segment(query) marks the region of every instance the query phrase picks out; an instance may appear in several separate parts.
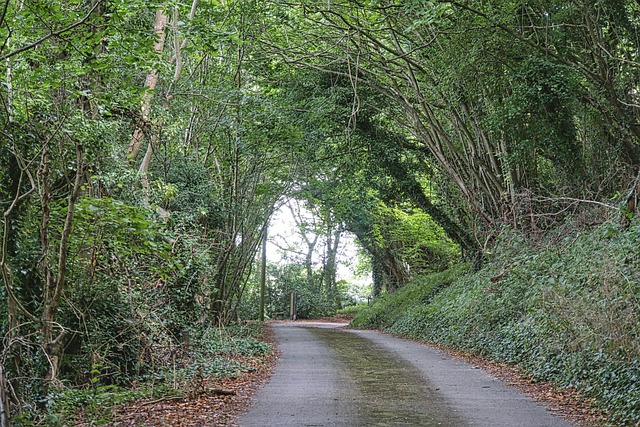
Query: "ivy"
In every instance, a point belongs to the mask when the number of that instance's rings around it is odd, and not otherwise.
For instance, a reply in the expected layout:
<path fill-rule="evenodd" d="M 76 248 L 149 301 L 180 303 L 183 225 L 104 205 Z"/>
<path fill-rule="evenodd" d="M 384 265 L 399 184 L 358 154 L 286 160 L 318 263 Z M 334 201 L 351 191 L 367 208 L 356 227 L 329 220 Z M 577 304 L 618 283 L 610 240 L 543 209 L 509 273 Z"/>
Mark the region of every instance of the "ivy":
<path fill-rule="evenodd" d="M 496 255 L 483 269 L 475 273 L 451 272 L 418 278 L 394 295 L 387 295 L 368 308 L 358 313 L 352 324 L 363 327 L 382 328 L 392 332 L 476 353 L 498 361 L 517 365 L 538 380 L 552 381 L 562 387 L 577 388 L 586 395 L 595 398 L 599 407 L 607 411 L 612 423 L 622 425 L 637 423 L 640 418 L 637 395 L 640 378 L 637 355 L 640 333 L 637 321 L 640 315 L 637 295 L 638 269 L 629 266 L 630 257 L 637 253 L 638 224 L 634 224 L 628 231 L 611 234 L 611 224 L 606 224 L 577 237 L 553 239 L 530 246 L 516 235 L 505 236 L 496 249 Z"/>

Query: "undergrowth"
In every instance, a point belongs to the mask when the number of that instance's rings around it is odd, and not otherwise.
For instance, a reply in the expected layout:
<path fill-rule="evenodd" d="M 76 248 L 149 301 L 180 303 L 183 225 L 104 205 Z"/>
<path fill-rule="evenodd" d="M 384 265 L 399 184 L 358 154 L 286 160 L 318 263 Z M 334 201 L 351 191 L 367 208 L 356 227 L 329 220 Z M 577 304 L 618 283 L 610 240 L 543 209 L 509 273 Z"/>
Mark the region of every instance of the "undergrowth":
<path fill-rule="evenodd" d="M 382 297 L 354 318 L 352 326 L 379 328 L 398 334 L 472 352 L 494 360 L 517 365 L 536 379 L 552 381 L 562 387 L 579 389 L 609 415 L 611 422 L 616 425 L 640 425 L 640 226 L 636 224 L 623 231 L 615 224 L 605 224 L 593 230 L 582 231 L 569 227 L 547 234 L 544 240 L 525 239 L 506 230 L 494 249 L 487 256 L 485 267 L 474 273 L 460 269 L 418 278 L 396 293 Z"/>
<path fill-rule="evenodd" d="M 48 394 L 38 408 L 19 414 L 14 420 L 15 426 L 58 426 L 82 424 L 91 425 L 109 425 L 112 421 L 112 409 L 121 404 L 141 399 L 152 398 L 156 399 L 172 396 L 186 396 L 195 383 L 201 382 L 202 378 L 213 377 L 220 379 L 237 377 L 244 372 L 255 370 L 251 361 L 271 353 L 271 345 L 260 340 L 260 324 L 246 326 L 235 326 L 223 328 L 206 328 L 190 331 L 188 342 L 175 343 L 167 354 L 166 361 L 135 381 L 128 387 L 101 383 L 101 366 L 95 365 L 91 373 L 92 381 L 84 387 L 64 387 Z"/>
<path fill-rule="evenodd" d="M 352 317 L 365 310 L 368 308 L 368 302 L 360 302 L 353 305 L 349 305 L 336 311 L 336 315 L 346 316 L 347 317 Z"/>

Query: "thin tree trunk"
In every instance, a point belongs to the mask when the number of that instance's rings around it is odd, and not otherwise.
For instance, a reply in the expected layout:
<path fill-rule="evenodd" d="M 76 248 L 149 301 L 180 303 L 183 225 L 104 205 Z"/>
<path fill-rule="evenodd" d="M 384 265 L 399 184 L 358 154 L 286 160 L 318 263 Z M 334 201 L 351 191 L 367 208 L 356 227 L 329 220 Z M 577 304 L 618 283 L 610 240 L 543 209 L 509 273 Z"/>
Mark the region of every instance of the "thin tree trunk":
<path fill-rule="evenodd" d="M 9 409 L 9 401 L 7 397 L 6 390 L 6 377 L 4 367 L 0 362 L 0 427 L 11 427 L 11 421 Z"/>
<path fill-rule="evenodd" d="M 13 231 L 13 222 L 17 217 L 21 204 L 35 191 L 35 183 L 14 148 L 14 152 L 9 161 L 8 176 L 10 180 L 9 189 L 9 194 L 13 194 L 13 200 L 10 205 L 3 213 L 2 243 L 0 249 L 0 272 L 7 296 L 8 331 L 6 336 L 11 340 L 18 337 L 20 323 L 19 318 L 21 314 L 25 316 L 31 321 L 37 320 L 30 312 L 26 310 L 14 293 L 13 276 L 8 260 L 16 255 L 16 237 Z M 10 384 L 14 390 L 18 388 L 18 372 L 21 364 L 19 356 L 15 354 L 6 359 L 4 353 L 0 367 L 0 401 L 1 409 L 0 420 L 3 426 L 9 426 L 11 422 L 10 404 L 9 397 L 6 392 L 8 383 L 6 376 L 6 366 L 10 365 L 15 368 L 14 374 Z M 30 183 L 30 188 L 23 193 L 21 192 L 27 178 Z M 9 350 L 4 347 L 4 351 Z"/>
<path fill-rule="evenodd" d="M 152 134 L 144 157 L 139 168 L 139 173 L 141 177 L 141 183 L 143 188 L 147 191 L 144 196 L 145 202 L 148 202 L 148 192 L 150 188 L 147 176 L 153 154 L 153 148 L 157 140 L 156 136 Z"/>
<path fill-rule="evenodd" d="M 372 267 L 373 289 L 373 298 L 377 297 L 381 295 L 384 284 L 384 275 L 383 270 L 380 263 L 374 255 L 372 255 Z"/>
<path fill-rule="evenodd" d="M 149 127 L 149 121 L 151 105 L 158 80 L 158 71 L 154 68 L 146 77 L 144 85 L 145 87 L 145 93 L 142 99 L 142 104 L 140 112 L 140 119 L 137 123 L 131 140 L 129 146 L 127 154 L 127 159 L 130 164 L 134 163 L 140 151 L 142 142 L 144 138 L 145 128 Z M 165 29 L 167 24 L 167 17 L 164 10 L 160 9 L 156 13 L 154 25 L 154 30 L 157 40 L 154 46 L 154 51 L 160 53 L 164 50 L 164 45 L 166 37 Z"/>
<path fill-rule="evenodd" d="M 57 257 L 57 269 L 55 276 L 47 264 L 47 256 L 43 259 L 45 275 L 45 285 L 43 302 L 41 331 L 43 346 L 50 365 L 50 370 L 48 378 L 52 385 L 56 385 L 63 350 L 62 343 L 66 330 L 56 322 L 56 312 L 61 303 L 62 293 L 65 286 L 67 266 L 67 257 L 73 225 L 75 204 L 79 196 L 83 180 L 83 145 L 76 140 L 76 176 L 68 197 L 67 211 L 60 239 Z M 49 249 L 48 233 L 49 211 L 49 194 L 43 196 L 43 204 L 42 241 L 44 253 L 48 255 Z M 48 185 L 44 184 L 43 189 L 48 193 Z M 48 157 L 44 162 L 48 170 Z M 57 328 L 61 329 L 59 333 L 54 333 Z M 45 181 L 48 172 L 42 176 Z"/>
<path fill-rule="evenodd" d="M 341 225 L 336 228 L 330 227 L 328 231 L 327 242 L 327 253 L 326 262 L 324 270 L 325 282 L 326 289 L 330 294 L 336 291 L 337 259 L 337 253 L 342 233 Z"/>
<path fill-rule="evenodd" d="M 188 44 L 188 38 L 185 37 L 182 41 L 180 41 L 179 26 L 179 7 L 174 6 L 172 21 L 174 40 L 173 38 L 174 46 L 174 53 L 169 63 L 175 63 L 174 78 L 174 83 L 179 80 L 183 68 L 182 51 Z M 199 0 L 193 0 L 188 18 L 190 22 L 194 19 L 197 6 Z"/>
<path fill-rule="evenodd" d="M 6 111 L 8 122 L 11 123 L 13 122 L 13 93 L 12 76 L 11 59 L 7 57 L 6 62 L 6 94 L 7 92 L 6 99 Z"/>
<path fill-rule="evenodd" d="M 259 312 L 259 321 L 262 322 L 265 320 L 265 312 L 266 290 L 266 278 L 267 256 L 267 242 L 268 232 L 267 225 L 264 228 L 262 239 L 261 265 L 260 276 L 260 289 Z"/>

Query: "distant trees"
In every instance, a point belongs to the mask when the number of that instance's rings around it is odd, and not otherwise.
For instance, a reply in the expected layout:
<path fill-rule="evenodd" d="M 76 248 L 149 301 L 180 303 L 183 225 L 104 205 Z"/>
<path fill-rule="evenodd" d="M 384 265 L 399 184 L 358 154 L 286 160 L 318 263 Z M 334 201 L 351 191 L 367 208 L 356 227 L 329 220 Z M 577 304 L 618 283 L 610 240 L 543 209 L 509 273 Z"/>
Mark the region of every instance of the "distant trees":
<path fill-rule="evenodd" d="M 391 291 L 405 284 L 417 270 L 442 270 L 459 257 L 456 243 L 473 257 L 477 246 L 471 235 L 456 223 L 445 200 L 436 193 L 436 180 L 441 179 L 422 162 L 423 157 L 418 154 L 406 154 L 407 137 L 397 128 L 378 121 L 377 112 L 384 107 L 384 99 L 364 87 L 358 95 L 363 99 L 369 99 L 369 104 L 361 106 L 356 118 L 352 116 L 353 91 L 348 79 L 316 71 L 299 71 L 280 84 L 289 88 L 290 104 L 301 105 L 299 123 L 306 131 L 307 146 L 298 150 L 307 167 L 301 171 L 296 197 L 307 200 L 315 210 L 318 218 L 329 218 L 326 223 L 337 224 L 358 237 L 358 242 L 372 259 L 376 292 L 386 288 Z M 403 222 L 402 217 L 415 215 L 425 220 L 425 241 L 416 236 L 414 242 L 392 237 L 392 229 Z M 433 244 L 442 246 L 433 253 L 432 263 L 417 265 L 402 251 L 414 244 L 429 246 Z"/>

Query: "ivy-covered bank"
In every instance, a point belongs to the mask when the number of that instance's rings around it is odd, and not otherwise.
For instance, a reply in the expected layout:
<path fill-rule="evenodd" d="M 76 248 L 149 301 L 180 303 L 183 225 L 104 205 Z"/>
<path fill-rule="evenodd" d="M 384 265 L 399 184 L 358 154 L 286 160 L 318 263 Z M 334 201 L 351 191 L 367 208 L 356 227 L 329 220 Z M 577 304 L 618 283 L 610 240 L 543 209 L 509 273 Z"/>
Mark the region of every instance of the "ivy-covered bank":
<path fill-rule="evenodd" d="M 638 425 L 640 418 L 640 228 L 638 223 L 623 231 L 617 224 L 608 223 L 591 230 L 579 230 L 572 226 L 556 230 L 534 243 L 508 231 L 504 232 L 493 250 L 487 254 L 488 261 L 480 271 L 471 273 L 465 268 L 420 277 L 394 294 L 387 294 L 353 318 L 353 326 L 380 328 L 390 332 L 471 352 L 494 360 L 517 365 L 538 380 L 550 380 L 562 387 L 575 387 L 594 399 L 616 425 Z"/>

